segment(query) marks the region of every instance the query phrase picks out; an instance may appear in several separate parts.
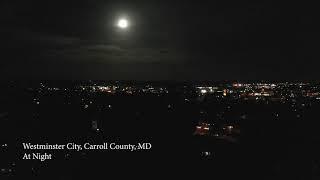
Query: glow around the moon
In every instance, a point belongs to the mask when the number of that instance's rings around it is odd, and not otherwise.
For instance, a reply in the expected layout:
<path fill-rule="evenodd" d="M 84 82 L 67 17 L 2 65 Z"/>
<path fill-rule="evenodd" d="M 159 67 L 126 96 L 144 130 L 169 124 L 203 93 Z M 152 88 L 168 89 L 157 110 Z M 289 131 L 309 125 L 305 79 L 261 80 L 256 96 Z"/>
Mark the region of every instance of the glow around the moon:
<path fill-rule="evenodd" d="M 119 28 L 124 29 L 128 28 L 129 24 L 129 23 L 127 19 L 121 19 L 117 22 L 119 23 L 117 24 Z"/>

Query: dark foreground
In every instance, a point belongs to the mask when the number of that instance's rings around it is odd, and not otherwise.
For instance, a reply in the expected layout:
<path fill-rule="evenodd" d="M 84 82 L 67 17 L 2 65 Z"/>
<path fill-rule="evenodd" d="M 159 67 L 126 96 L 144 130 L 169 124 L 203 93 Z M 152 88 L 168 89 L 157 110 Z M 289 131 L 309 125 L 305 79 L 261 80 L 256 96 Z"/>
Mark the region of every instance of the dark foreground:
<path fill-rule="evenodd" d="M 147 85 L 119 85 L 118 89 L 102 87 L 95 89 L 89 89 L 97 85 L 89 82 L 84 85 L 68 82 L 42 83 L 17 83 L 7 82 L 1 87 L 0 94 L 0 138 L 1 176 L 8 178 L 19 179 L 91 179 L 101 177 L 105 179 L 114 175 L 123 176 L 149 178 L 149 171 L 155 176 L 170 178 L 178 175 L 183 177 L 190 174 L 198 178 L 234 179 L 238 178 L 269 179 L 320 179 L 320 135 L 318 118 L 320 107 L 320 102 L 317 95 L 313 96 L 296 95 L 300 90 L 296 90 L 294 86 L 272 90 L 277 93 L 267 96 L 243 97 L 243 94 L 235 95 L 236 91 L 243 93 L 238 87 L 231 87 L 227 84 L 219 84 L 215 93 L 207 93 L 198 89 L 195 85 L 167 84 Z M 137 152 L 121 151 L 98 151 L 86 150 L 77 152 L 68 150 L 60 151 L 51 151 L 55 159 L 42 162 L 35 160 L 21 160 L 25 152 L 21 143 L 26 142 L 44 144 L 64 144 L 71 142 L 82 144 L 88 142 L 96 145 L 107 141 L 124 144 L 143 142 L 152 143 L 152 149 Z M 290 95 L 288 99 L 284 95 L 286 91 L 294 92 L 295 96 Z M 311 89 L 318 92 L 318 86 L 314 85 Z"/>

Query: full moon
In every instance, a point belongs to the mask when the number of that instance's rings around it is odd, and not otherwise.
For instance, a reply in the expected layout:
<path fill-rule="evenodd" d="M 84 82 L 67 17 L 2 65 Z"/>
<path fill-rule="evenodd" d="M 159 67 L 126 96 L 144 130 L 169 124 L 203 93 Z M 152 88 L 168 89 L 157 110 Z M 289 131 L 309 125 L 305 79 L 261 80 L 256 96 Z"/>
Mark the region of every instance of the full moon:
<path fill-rule="evenodd" d="M 129 23 L 127 19 L 121 19 L 117 22 L 119 23 L 117 24 L 119 28 L 124 29 L 128 28 L 129 24 Z"/>

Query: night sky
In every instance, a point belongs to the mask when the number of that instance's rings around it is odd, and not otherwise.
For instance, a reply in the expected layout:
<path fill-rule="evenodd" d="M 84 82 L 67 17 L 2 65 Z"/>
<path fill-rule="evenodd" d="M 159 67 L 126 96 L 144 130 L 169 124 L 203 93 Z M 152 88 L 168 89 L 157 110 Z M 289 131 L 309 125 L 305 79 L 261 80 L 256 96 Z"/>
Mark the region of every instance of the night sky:
<path fill-rule="evenodd" d="M 0 79 L 69 79 L 124 80 L 270 80 L 315 80 L 320 78 L 319 63 L 319 31 L 316 27 L 319 22 L 316 16 L 318 12 L 317 6 L 313 4 L 289 2 L 285 3 L 269 0 L 261 1 L 219 0 L 175 1 L 155 0 L 137 1 L 131 0 L 97 1 L 93 0 L 83 1 L 76 0 L 50 1 L 4 0 L 0 1 L 1 43 Z M 129 28 L 122 30 L 115 26 L 116 21 L 122 17 L 126 17 L 130 23 Z"/>

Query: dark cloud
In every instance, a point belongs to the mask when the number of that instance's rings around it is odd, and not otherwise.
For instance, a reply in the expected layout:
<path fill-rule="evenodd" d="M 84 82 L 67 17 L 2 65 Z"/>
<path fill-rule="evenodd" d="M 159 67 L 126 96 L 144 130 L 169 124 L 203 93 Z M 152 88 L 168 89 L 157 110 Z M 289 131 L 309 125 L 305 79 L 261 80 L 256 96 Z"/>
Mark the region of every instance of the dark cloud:
<path fill-rule="evenodd" d="M 226 79 L 273 79 L 290 78 L 295 79 L 302 78 L 311 79 L 320 75 L 317 69 L 319 56 L 318 49 L 319 32 L 316 26 L 316 6 L 304 3 L 284 3 L 277 1 L 211 1 L 207 0 L 199 1 L 160 1 L 155 0 L 141 1 L 131 1 L 127 0 L 111 1 L 96 0 L 81 2 L 72 0 L 66 1 L 30 1 L 9 0 L 1 1 L 0 12 L 0 20 L 2 24 L 0 31 L 2 53 L 0 67 L 2 77 L 23 77 L 40 78 L 44 77 L 59 78 L 137 79 L 162 79 L 211 79 L 215 80 Z M 114 27 L 115 20 L 122 14 L 127 15 L 133 23 L 128 32 L 123 32 Z"/>
<path fill-rule="evenodd" d="M 167 77 L 171 74 L 169 71 L 174 72 L 171 67 L 180 63 L 185 60 L 183 52 L 166 49 L 147 47 L 129 47 L 112 44 L 102 43 L 98 41 L 84 39 L 73 37 L 69 37 L 38 32 L 34 32 L 29 30 L 16 30 L 10 32 L 11 36 L 7 38 L 7 42 L 10 42 L 9 50 L 16 49 L 20 54 L 8 54 L 3 57 L 11 59 L 2 66 L 2 73 L 7 77 L 16 79 L 23 78 L 33 78 L 40 79 L 45 78 L 56 79 L 103 79 L 103 77 L 118 77 L 121 79 L 127 79 L 131 77 L 136 77 L 141 80 L 149 74 L 152 74 L 151 78 L 161 79 L 161 77 Z M 26 57 L 23 61 L 20 57 Z"/>

